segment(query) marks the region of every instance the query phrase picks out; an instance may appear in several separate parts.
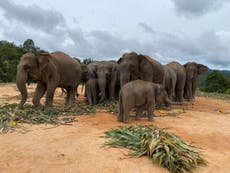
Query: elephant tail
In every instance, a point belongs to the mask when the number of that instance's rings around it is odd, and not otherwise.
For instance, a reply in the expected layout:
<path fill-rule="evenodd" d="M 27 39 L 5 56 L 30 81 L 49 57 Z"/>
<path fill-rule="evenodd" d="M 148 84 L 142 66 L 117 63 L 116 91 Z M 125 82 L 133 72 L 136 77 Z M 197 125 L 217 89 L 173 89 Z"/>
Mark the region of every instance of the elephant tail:
<path fill-rule="evenodd" d="M 123 101 L 122 97 L 122 93 L 120 90 L 119 95 L 119 107 L 117 120 L 120 122 L 124 121 L 123 120 L 124 109 L 123 108 L 123 104 L 122 99 Z"/>

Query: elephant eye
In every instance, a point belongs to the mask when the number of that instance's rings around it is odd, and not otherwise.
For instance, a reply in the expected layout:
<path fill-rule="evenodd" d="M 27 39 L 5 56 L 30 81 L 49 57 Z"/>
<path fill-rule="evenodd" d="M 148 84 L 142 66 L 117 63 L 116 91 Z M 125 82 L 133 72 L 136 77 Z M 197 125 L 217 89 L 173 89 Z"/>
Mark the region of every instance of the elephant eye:
<path fill-rule="evenodd" d="M 29 70 L 30 69 L 30 65 L 26 64 L 23 66 L 24 71 L 25 70 Z"/>

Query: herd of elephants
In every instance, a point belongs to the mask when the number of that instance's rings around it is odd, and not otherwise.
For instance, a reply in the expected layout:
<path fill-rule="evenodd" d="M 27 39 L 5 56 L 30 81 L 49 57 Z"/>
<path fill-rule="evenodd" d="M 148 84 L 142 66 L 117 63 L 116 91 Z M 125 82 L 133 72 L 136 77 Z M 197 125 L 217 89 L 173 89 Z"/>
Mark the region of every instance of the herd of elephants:
<path fill-rule="evenodd" d="M 33 81 L 37 81 L 37 86 L 32 101 L 35 108 L 42 108 L 41 99 L 46 92 L 45 107 L 52 107 L 53 103 L 54 94 L 57 87 L 65 88 L 66 94 L 66 104 L 71 106 L 75 104 L 75 99 L 78 85 L 82 82 L 85 84 L 85 97 L 87 97 L 88 103 L 92 105 L 108 100 L 119 99 L 118 105 L 119 109 L 117 120 L 123 122 L 129 122 L 129 112 L 132 108 L 136 108 L 136 120 L 140 119 L 144 111 L 147 111 L 148 120 L 153 121 L 153 112 L 156 102 L 168 106 L 172 103 L 181 103 L 185 100 L 191 100 L 195 98 L 196 80 L 198 75 L 208 70 L 207 66 L 193 62 L 189 62 L 183 65 L 174 61 L 164 65 L 152 58 L 146 55 L 138 54 L 134 52 L 124 53 L 118 61 L 91 61 L 88 65 L 82 64 L 72 58 L 68 55 L 62 52 L 54 52 L 36 55 L 32 53 L 25 53 L 20 59 L 17 69 L 16 83 L 21 95 L 21 100 L 19 104 L 20 109 L 24 106 L 28 95 L 26 85 Z"/>

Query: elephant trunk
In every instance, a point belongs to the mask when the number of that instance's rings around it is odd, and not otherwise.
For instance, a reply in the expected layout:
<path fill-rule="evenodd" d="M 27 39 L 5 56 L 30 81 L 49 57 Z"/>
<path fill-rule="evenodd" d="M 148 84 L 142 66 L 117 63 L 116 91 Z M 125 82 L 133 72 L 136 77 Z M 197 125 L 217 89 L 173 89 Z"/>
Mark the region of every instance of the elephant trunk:
<path fill-rule="evenodd" d="M 185 86 L 184 96 L 186 100 L 187 99 L 190 100 L 191 99 L 192 91 L 191 81 L 187 80 Z"/>
<path fill-rule="evenodd" d="M 100 102 L 104 101 L 106 98 L 106 80 L 104 79 L 99 79 L 98 82 L 99 89 L 100 95 L 99 93 L 100 97 Z"/>
<path fill-rule="evenodd" d="M 28 75 L 22 68 L 18 67 L 16 78 L 16 83 L 17 87 L 19 90 L 21 94 L 21 100 L 19 104 L 19 108 L 23 108 L 23 106 L 25 103 L 27 99 L 28 95 L 26 85 L 26 83 L 28 79 Z"/>

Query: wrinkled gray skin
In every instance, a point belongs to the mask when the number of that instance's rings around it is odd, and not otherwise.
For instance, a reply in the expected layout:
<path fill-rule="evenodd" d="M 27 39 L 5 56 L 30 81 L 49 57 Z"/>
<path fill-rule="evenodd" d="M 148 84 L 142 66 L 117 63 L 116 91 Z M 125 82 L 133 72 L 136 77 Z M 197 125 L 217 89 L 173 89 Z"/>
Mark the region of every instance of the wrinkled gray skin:
<path fill-rule="evenodd" d="M 115 97 L 115 88 L 117 81 L 117 76 L 118 72 L 117 67 L 118 69 L 118 65 L 116 62 L 112 61 L 96 61 L 98 62 L 93 62 L 88 65 L 88 68 L 95 74 L 97 81 L 97 82 L 99 89 L 99 95 L 100 99 L 99 101 L 101 102 L 107 99 L 114 99 Z"/>
<path fill-rule="evenodd" d="M 156 83 L 165 85 L 164 84 L 164 72 L 163 65 L 162 65 L 157 61 L 145 55 L 138 54 L 134 52 L 130 52 L 132 53 L 127 53 L 123 54 L 121 58 L 118 60 L 120 75 L 120 84 L 121 88 L 122 86 L 130 81 L 134 80 L 139 79 L 146 81 L 150 81 Z"/>
<path fill-rule="evenodd" d="M 189 62 L 184 65 L 186 72 L 186 79 L 184 91 L 184 98 L 190 100 L 194 99 L 195 97 L 196 86 L 196 82 L 198 75 L 202 73 L 207 71 L 208 69 L 208 67 L 204 65 L 200 64 L 198 64 L 195 62 Z"/>
<path fill-rule="evenodd" d="M 183 96 L 184 94 L 184 89 L 186 77 L 186 72 L 184 66 L 180 64 L 177 62 L 172 62 L 166 65 L 170 67 L 174 70 L 175 74 L 176 72 L 176 77 L 175 94 L 175 101 L 179 102 L 183 102 L 184 100 Z"/>
<path fill-rule="evenodd" d="M 170 100 L 172 101 L 173 97 L 176 94 L 174 93 L 176 84 L 177 77 L 175 72 L 170 66 L 164 65 L 164 69 L 165 73 L 164 81 L 165 89 L 167 93 Z"/>
<path fill-rule="evenodd" d="M 130 112 L 132 108 L 136 108 L 136 120 L 139 120 L 143 112 L 143 110 L 147 110 L 148 114 L 148 119 L 149 121 L 153 121 L 153 113 L 155 106 L 155 102 L 162 103 L 163 103 L 167 106 L 170 106 L 170 102 L 168 98 L 167 94 L 163 86 L 159 84 L 156 84 L 151 82 L 140 80 L 136 80 L 128 83 L 124 85 L 121 89 L 119 96 L 119 108 L 118 121 L 128 123 L 129 121 L 129 112 Z"/>
<path fill-rule="evenodd" d="M 68 55 L 61 52 L 54 52 L 49 54 L 47 53 L 41 54 L 37 56 L 31 53 L 27 53 L 22 56 L 19 63 L 17 67 L 16 83 L 19 90 L 21 94 L 21 100 L 19 106 L 21 109 L 25 103 L 27 99 L 27 92 L 26 83 L 29 83 L 31 79 L 37 81 L 37 85 L 35 93 L 32 101 L 36 109 L 42 107 L 40 100 L 46 92 L 46 96 L 45 107 L 52 107 L 53 101 L 54 93 L 57 87 L 65 88 L 67 92 L 66 105 L 73 105 L 75 102 L 75 97 L 76 89 L 80 82 L 82 73 L 81 68 L 79 62 L 75 61 Z"/>

